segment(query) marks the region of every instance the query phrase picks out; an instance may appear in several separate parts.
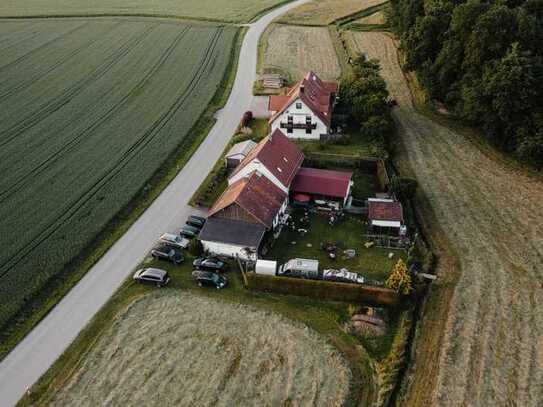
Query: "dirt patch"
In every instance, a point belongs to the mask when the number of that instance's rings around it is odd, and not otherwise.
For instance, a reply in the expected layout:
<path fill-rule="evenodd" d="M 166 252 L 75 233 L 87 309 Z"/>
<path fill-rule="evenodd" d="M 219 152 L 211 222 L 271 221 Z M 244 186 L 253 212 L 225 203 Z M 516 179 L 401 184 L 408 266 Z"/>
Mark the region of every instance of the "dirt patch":
<path fill-rule="evenodd" d="M 336 349 L 308 328 L 290 321 L 274 313 L 254 309 L 247 306 L 229 304 L 185 293 L 164 290 L 146 296 L 136 301 L 117 317 L 71 376 L 62 390 L 55 395 L 51 404 L 88 406 L 103 405 L 220 405 L 317 405 L 340 406 L 347 396 L 351 374 L 346 362 Z"/>
<path fill-rule="evenodd" d="M 287 74 L 291 80 L 301 79 L 307 71 L 312 70 L 323 79 L 336 79 L 341 75 L 341 69 L 337 57 L 328 29 L 321 27 L 308 27 L 273 24 L 267 31 L 264 37 L 264 50 L 262 70 L 266 72 L 281 72 Z"/>
<path fill-rule="evenodd" d="M 436 307 L 427 307 L 422 323 L 423 330 L 417 341 L 416 375 L 409 394 L 408 405 L 513 405 L 534 406 L 543 405 L 543 315 L 537 308 L 543 301 L 543 275 L 541 265 L 543 261 L 543 184 L 539 178 L 530 176 L 490 154 L 469 138 L 440 125 L 417 112 L 413 106 L 410 92 L 398 63 L 396 48 L 391 38 L 383 33 L 358 32 L 346 34 L 355 49 L 380 60 L 391 94 L 400 104 L 393 112 L 399 128 L 404 155 L 401 160 L 417 178 L 429 208 L 421 208 L 435 222 L 429 227 L 442 231 L 451 248 L 440 251 L 446 256 L 451 252 L 458 254 L 457 262 L 450 258 L 441 259 L 440 279 L 433 289 L 428 302 Z"/>

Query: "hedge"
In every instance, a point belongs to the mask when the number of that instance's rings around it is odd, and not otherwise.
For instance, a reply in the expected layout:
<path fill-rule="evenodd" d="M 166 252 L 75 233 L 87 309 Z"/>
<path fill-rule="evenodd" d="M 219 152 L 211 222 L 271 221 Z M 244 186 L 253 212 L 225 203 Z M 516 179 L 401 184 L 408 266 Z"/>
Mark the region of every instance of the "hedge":
<path fill-rule="evenodd" d="M 247 287 L 252 290 L 311 297 L 336 301 L 353 302 L 363 302 L 377 305 L 392 306 L 399 304 L 401 297 L 395 291 L 385 288 L 364 285 L 332 282 L 327 281 L 311 280 L 297 278 L 260 275 L 255 273 L 247 273 Z"/>

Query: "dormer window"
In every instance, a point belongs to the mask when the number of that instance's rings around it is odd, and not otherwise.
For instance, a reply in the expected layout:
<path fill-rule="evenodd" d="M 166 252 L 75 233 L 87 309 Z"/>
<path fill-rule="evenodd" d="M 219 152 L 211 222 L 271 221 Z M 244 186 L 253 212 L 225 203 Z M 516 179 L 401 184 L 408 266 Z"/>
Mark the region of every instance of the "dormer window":
<path fill-rule="evenodd" d="M 297 102 L 296 105 L 296 109 L 302 109 L 302 104 L 301 102 Z"/>
<path fill-rule="evenodd" d="M 281 173 L 282 173 L 282 169 L 279 167 L 277 167 L 277 170 Z"/>
<path fill-rule="evenodd" d="M 288 159 L 285 157 L 283 157 L 283 160 L 287 163 L 288 163 Z"/>

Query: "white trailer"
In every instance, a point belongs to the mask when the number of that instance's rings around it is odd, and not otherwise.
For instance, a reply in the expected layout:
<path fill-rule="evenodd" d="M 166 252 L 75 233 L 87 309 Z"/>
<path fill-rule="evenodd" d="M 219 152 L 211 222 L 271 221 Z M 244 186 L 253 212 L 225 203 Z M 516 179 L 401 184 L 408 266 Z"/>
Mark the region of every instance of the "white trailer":
<path fill-rule="evenodd" d="M 277 261 L 263 260 L 260 259 L 256 261 L 255 272 L 257 274 L 274 276 L 276 275 L 277 265 Z"/>

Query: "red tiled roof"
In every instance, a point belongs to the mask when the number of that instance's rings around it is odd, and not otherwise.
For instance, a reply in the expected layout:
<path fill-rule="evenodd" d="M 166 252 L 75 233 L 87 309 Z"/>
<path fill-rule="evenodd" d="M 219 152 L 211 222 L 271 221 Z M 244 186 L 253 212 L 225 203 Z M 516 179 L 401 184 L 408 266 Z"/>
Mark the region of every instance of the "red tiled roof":
<path fill-rule="evenodd" d="M 211 217 L 232 204 L 237 204 L 269 229 L 272 225 L 273 219 L 275 218 L 287 196 L 284 192 L 264 176 L 254 171 L 251 175 L 240 180 L 229 186 L 218 199 L 210 210 L 209 215 Z"/>
<path fill-rule="evenodd" d="M 293 103 L 299 98 L 328 126 L 330 126 L 332 109 L 331 100 L 331 94 L 337 92 L 338 86 L 336 82 L 325 82 L 319 79 L 314 72 L 309 71 L 306 76 L 287 92 L 287 97 L 283 96 L 276 98 L 270 97 L 270 111 L 278 111 L 270 119 L 270 123 Z M 277 108 L 282 101 L 282 107 Z M 271 109 L 273 103 L 274 109 Z"/>
<path fill-rule="evenodd" d="M 379 201 L 369 200 L 368 206 L 369 204 L 368 218 L 369 220 L 398 221 L 403 222 L 403 211 L 401 203 L 397 201 Z"/>
<path fill-rule="evenodd" d="M 291 141 L 277 128 L 271 135 L 263 139 L 242 161 L 234 170 L 231 177 L 238 173 L 243 167 L 255 159 L 259 160 L 282 184 L 288 188 L 301 165 L 304 158 L 303 154 L 296 144 Z"/>
<path fill-rule="evenodd" d="M 286 95 L 271 95 L 269 99 L 269 103 L 268 110 L 272 112 L 276 112 L 282 109 L 285 105 L 290 99 L 290 96 Z"/>
<path fill-rule="evenodd" d="M 291 187 L 292 192 L 311 194 L 318 195 L 323 195 L 332 197 L 345 198 L 348 192 L 350 182 L 354 173 L 350 172 L 336 171 L 310 168 L 300 168 L 293 181 Z"/>

